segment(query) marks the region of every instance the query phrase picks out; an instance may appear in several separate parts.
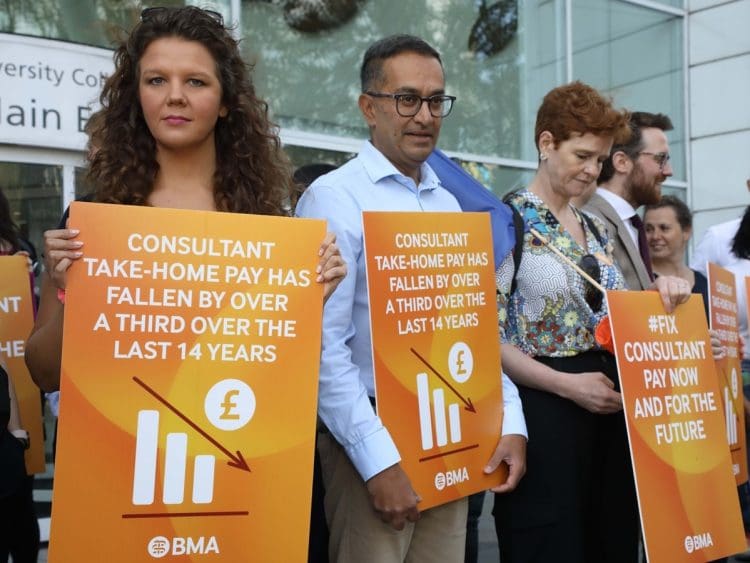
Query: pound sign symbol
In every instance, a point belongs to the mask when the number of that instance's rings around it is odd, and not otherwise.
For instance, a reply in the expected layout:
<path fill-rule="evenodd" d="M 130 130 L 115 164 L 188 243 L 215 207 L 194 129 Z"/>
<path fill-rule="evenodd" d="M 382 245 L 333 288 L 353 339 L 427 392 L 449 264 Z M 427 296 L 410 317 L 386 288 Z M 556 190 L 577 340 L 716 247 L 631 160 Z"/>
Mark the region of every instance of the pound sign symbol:
<path fill-rule="evenodd" d="M 239 390 L 233 389 L 226 392 L 223 401 L 220 406 L 223 408 L 223 413 L 218 417 L 222 420 L 237 420 L 240 418 L 239 414 L 233 412 L 238 405 L 232 401 L 232 398 L 240 394 Z"/>
<path fill-rule="evenodd" d="M 464 383 L 471 377 L 473 370 L 473 360 L 472 351 L 466 343 L 459 341 L 452 345 L 448 355 L 448 365 L 451 376 L 458 383 Z"/>
<path fill-rule="evenodd" d="M 464 375 L 466 372 L 464 365 L 464 350 L 459 350 L 457 354 L 456 361 L 456 375 Z"/>

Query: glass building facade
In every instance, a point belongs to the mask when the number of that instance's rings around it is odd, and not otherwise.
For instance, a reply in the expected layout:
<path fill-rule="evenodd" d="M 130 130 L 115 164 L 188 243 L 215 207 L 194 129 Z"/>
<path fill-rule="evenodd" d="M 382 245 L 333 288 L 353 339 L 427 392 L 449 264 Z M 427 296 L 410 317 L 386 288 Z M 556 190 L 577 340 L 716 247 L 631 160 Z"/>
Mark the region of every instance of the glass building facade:
<path fill-rule="evenodd" d="M 443 55 L 447 92 L 458 97 L 452 113 L 444 122 L 439 146 L 499 196 L 530 181 L 538 163 L 533 137 L 536 110 L 547 90 L 573 80 L 582 80 L 613 97 L 618 107 L 669 114 L 676 128 L 669 133 L 674 174 L 664 189 L 692 202 L 689 122 L 688 77 L 703 71 L 688 68 L 688 0 L 165 0 L 153 3 L 130 0 L 4 0 L 0 3 L 0 188 L 9 199 L 14 220 L 37 249 L 42 250 L 42 232 L 55 227 L 66 205 L 89 190 L 85 178 L 85 119 L 94 104 L 101 78 L 111 66 L 111 47 L 136 23 L 144 6 L 193 4 L 220 12 L 233 26 L 247 62 L 253 65 L 258 93 L 267 100 L 294 166 L 317 162 L 340 164 L 355 155 L 368 133 L 357 107 L 360 61 L 368 44 L 394 32 L 422 36 Z M 696 173 L 695 184 L 710 185 L 703 208 L 715 206 L 714 163 L 720 161 L 722 172 L 741 159 L 741 146 L 703 148 L 715 141 L 716 129 L 703 125 L 707 140 L 693 140 L 694 162 L 709 162 L 704 177 Z M 707 88 L 692 98 L 705 101 L 704 122 L 712 124 L 714 92 Z M 51 108 L 75 94 L 77 100 L 69 115 Z M 713 28 L 699 25 L 711 15 L 706 13 L 695 18 L 697 32 L 709 33 Z M 62 94 L 58 71 L 73 81 Z M 747 143 L 750 147 L 750 113 L 746 117 Z M 735 114 L 723 128 L 732 132 Z M 731 64 L 737 57 L 733 51 L 725 54 Z M 21 65 L 26 71 L 25 83 L 20 80 Z M 715 45 L 713 35 L 701 45 Z M 49 529 L 42 521 L 42 540 Z M 713 49 L 705 58 L 716 58 Z"/>
<path fill-rule="evenodd" d="M 372 42 L 393 32 L 420 35 L 438 49 L 443 58 L 448 93 L 458 97 L 452 114 L 444 121 L 439 147 L 460 159 L 475 176 L 499 195 L 522 186 L 530 179 L 537 162 L 533 138 L 535 111 L 547 90 L 577 78 L 612 96 L 619 107 L 669 114 L 676 128 L 669 134 L 675 174 L 666 185 L 668 190 L 686 197 L 689 185 L 686 114 L 686 12 L 682 0 L 502 0 L 495 2 L 456 0 L 224 0 L 194 3 L 223 13 L 226 22 L 232 22 L 247 61 L 255 66 L 255 80 L 260 94 L 268 100 L 275 120 L 280 126 L 283 140 L 295 166 L 313 162 L 342 163 L 356 153 L 367 132 L 357 106 L 359 91 L 359 67 L 364 50 Z M 0 93 L 0 186 L 10 200 L 16 221 L 39 248 L 43 231 L 55 225 L 61 209 L 85 189 L 83 148 L 49 146 L 48 142 L 5 142 L 8 110 Z M 125 0 L 7 0 L 0 5 L 0 35 L 50 39 L 106 49 L 137 21 L 144 4 Z M 158 5 L 181 5 L 191 2 L 162 2 Z"/>

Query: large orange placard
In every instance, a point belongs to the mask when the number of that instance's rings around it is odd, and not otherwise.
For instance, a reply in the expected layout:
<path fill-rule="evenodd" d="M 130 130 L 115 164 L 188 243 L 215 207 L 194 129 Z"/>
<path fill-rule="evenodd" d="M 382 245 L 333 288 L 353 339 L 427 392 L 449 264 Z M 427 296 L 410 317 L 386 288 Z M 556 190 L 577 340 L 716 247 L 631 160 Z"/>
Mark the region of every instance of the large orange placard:
<path fill-rule="evenodd" d="M 710 326 L 717 332 L 722 344 L 726 350 L 726 357 L 716 362 L 722 407 L 724 414 L 727 440 L 732 456 L 732 468 L 738 485 L 748 481 L 744 399 L 741 368 L 739 327 L 735 278 L 733 273 L 712 263 L 708 263 Z"/>
<path fill-rule="evenodd" d="M 403 466 L 421 500 L 419 507 L 425 509 L 498 485 L 506 479 L 508 473 L 496 472 L 489 476 L 482 473 L 500 438 L 503 410 L 498 323 L 489 215 L 480 213 L 396 213 L 364 212 L 363 216 L 375 380 L 377 411 L 399 449 Z"/>
<path fill-rule="evenodd" d="M 26 470 L 28 474 L 41 473 L 45 471 L 44 442 L 40 390 L 32 381 L 24 360 L 25 343 L 33 327 L 33 308 L 28 261 L 26 256 L 0 256 L 0 356 L 6 364 L 17 396 L 22 427 L 29 432 L 30 446 L 25 455 Z"/>
<path fill-rule="evenodd" d="M 666 314 L 657 292 L 610 291 L 607 295 L 635 477 L 646 552 L 650 563 L 685 562 L 707 562 L 745 549 L 745 539 L 729 449 L 727 445 L 724 415 L 704 310 L 700 296 L 693 296 L 671 314 Z"/>
<path fill-rule="evenodd" d="M 168 561 L 305 561 L 307 550 L 322 312 L 322 285 L 315 282 L 319 245 L 325 234 L 324 221 L 96 204 L 73 203 L 69 227 L 79 229 L 85 255 L 70 268 L 65 309 L 60 420 L 49 557 L 52 562 L 88 561 L 129 562 L 156 559 Z"/>

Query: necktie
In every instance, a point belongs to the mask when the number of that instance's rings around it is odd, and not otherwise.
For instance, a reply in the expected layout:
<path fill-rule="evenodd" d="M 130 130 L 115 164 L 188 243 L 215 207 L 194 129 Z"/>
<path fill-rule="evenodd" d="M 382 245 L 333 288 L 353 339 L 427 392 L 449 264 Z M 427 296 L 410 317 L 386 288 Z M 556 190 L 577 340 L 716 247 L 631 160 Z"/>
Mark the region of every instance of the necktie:
<path fill-rule="evenodd" d="M 647 270 L 650 280 L 653 281 L 654 277 L 651 262 L 644 225 L 639 215 L 635 214 L 630 219 L 631 224 L 636 228 L 638 235 L 638 242 L 639 252 Z"/>

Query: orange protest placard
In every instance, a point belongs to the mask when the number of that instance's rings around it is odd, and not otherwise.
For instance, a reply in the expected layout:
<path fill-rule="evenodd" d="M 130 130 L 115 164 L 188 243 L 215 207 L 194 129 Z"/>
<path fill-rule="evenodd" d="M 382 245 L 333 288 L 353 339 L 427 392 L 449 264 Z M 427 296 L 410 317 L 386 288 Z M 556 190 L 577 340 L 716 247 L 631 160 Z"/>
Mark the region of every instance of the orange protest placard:
<path fill-rule="evenodd" d="M 702 301 L 699 296 L 692 296 L 686 304 L 678 306 L 673 314 L 666 314 L 657 292 L 609 291 L 607 297 L 614 340 L 647 556 L 650 563 L 683 562 L 706 562 L 744 550 L 745 541 L 736 486 L 732 473 L 721 399 Z"/>
<path fill-rule="evenodd" d="M 497 312 L 489 215 L 479 213 L 394 213 L 364 212 L 363 219 L 369 296 L 377 410 L 399 449 L 403 466 L 421 500 L 419 507 L 423 510 L 502 483 L 508 475 L 497 472 L 487 477 L 482 471 L 500 439 L 503 406 Z"/>
<path fill-rule="evenodd" d="M 742 381 L 736 287 L 733 273 L 712 263 L 708 263 L 709 303 L 711 329 L 716 331 L 727 352 L 725 358 L 716 362 L 722 406 L 725 420 L 727 441 L 731 452 L 733 472 L 738 485 L 746 482 L 748 477 L 743 386 Z"/>
<path fill-rule="evenodd" d="M 43 473 L 45 469 L 44 441 L 40 390 L 32 380 L 24 361 L 25 343 L 33 327 L 33 308 L 28 259 L 24 256 L 1 256 L 0 264 L 0 358 L 5 362 L 16 393 L 23 428 L 29 432 L 30 447 L 25 454 L 26 469 L 28 474 Z"/>
<path fill-rule="evenodd" d="M 69 269 L 64 328 L 60 417 L 49 560 L 60 562 L 91 560 L 114 562 L 194 559 L 232 561 L 303 561 L 307 551 L 322 312 L 322 285 L 315 282 L 319 245 L 326 231 L 323 221 L 112 205 L 73 203 L 69 226 L 79 229 L 85 255 Z"/>

